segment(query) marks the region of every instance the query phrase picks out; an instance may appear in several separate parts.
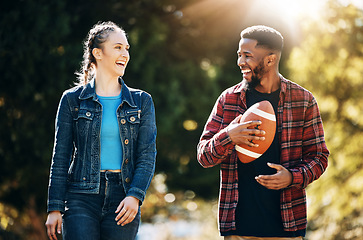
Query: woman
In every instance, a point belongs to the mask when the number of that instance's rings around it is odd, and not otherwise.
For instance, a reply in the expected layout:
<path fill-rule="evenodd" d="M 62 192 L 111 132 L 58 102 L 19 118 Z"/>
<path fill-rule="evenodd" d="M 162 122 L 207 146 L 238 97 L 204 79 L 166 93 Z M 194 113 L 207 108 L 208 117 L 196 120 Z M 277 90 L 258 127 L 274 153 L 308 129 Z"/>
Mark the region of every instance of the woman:
<path fill-rule="evenodd" d="M 123 29 L 111 22 L 103 22 L 95 25 L 90 31 L 84 45 L 84 54 L 81 71 L 78 75 L 79 85 L 64 92 L 59 105 L 56 120 L 55 140 L 50 175 L 48 194 L 48 216 L 46 224 L 48 235 L 51 240 L 56 239 L 56 231 L 59 235 L 62 229 L 63 239 L 115 239 L 130 240 L 135 238 L 140 220 L 140 208 L 154 173 L 156 153 L 156 130 L 154 105 L 151 96 L 145 92 L 127 87 L 121 78 L 129 61 L 129 44 Z"/>

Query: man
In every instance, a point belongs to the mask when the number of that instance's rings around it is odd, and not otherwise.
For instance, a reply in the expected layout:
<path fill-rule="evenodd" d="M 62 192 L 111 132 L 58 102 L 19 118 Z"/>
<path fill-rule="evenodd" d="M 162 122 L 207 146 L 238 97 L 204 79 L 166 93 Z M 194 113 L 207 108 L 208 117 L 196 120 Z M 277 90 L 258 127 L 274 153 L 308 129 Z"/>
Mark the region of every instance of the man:
<path fill-rule="evenodd" d="M 243 75 L 243 81 L 223 92 L 218 99 L 207 122 L 198 145 L 198 161 L 204 167 L 210 167 L 220 164 L 221 172 L 220 200 L 219 205 L 219 227 L 221 235 L 227 240 L 260 239 L 301 239 L 305 236 L 307 223 L 305 187 L 310 183 L 319 178 L 326 169 L 329 152 L 325 144 L 323 127 L 317 103 L 312 94 L 300 86 L 284 78 L 279 72 L 279 64 L 283 43 L 283 38 L 279 32 L 272 28 L 264 26 L 252 26 L 242 31 L 239 44 L 237 64 L 240 68 Z M 277 122 L 277 127 L 274 141 L 266 152 L 260 157 L 249 163 L 245 164 L 238 160 L 235 148 L 235 144 L 259 147 L 252 140 L 264 140 L 264 131 L 253 128 L 261 122 L 257 121 L 239 123 L 240 116 L 252 105 L 263 100 L 268 100 L 274 106 Z"/>

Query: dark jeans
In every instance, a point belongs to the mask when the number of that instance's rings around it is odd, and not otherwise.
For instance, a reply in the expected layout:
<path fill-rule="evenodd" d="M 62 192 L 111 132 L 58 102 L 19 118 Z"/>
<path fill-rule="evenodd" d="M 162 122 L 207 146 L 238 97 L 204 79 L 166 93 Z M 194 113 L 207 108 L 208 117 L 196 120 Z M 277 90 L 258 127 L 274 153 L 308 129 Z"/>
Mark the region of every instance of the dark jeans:
<path fill-rule="evenodd" d="M 140 221 L 140 208 L 137 215 L 133 221 L 125 226 L 117 225 L 115 220 L 116 216 L 116 209 L 120 203 L 125 197 L 125 193 L 120 180 L 121 176 L 120 173 L 104 172 L 106 173 L 101 173 L 101 185 L 99 194 L 89 194 L 67 193 L 66 210 L 63 219 L 63 240 L 80 240 L 84 239 L 91 240 L 134 240 L 137 233 Z"/>

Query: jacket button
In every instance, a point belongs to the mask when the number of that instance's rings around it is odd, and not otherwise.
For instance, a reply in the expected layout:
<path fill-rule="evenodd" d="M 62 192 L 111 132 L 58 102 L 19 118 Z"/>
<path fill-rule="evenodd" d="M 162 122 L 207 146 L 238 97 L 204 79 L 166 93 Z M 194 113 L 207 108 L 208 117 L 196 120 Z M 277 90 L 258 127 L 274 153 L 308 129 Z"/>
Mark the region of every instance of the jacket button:
<path fill-rule="evenodd" d="M 86 179 L 86 177 L 83 177 L 83 181 L 87 180 Z"/>
<path fill-rule="evenodd" d="M 124 143 L 127 145 L 129 142 L 129 140 L 127 139 L 125 139 Z"/>
<path fill-rule="evenodd" d="M 136 120 L 135 117 L 131 117 L 130 120 L 132 122 L 134 122 Z"/>
<path fill-rule="evenodd" d="M 125 164 L 128 164 L 129 163 L 129 159 L 125 159 Z"/>
<path fill-rule="evenodd" d="M 76 107 L 75 106 L 75 111 L 76 111 L 80 110 Z"/>
<path fill-rule="evenodd" d="M 91 115 L 90 111 L 89 113 L 88 111 L 86 114 L 87 117 L 90 117 Z"/>
<path fill-rule="evenodd" d="M 125 180 L 126 183 L 129 183 L 130 182 L 130 178 L 127 177 Z"/>
<path fill-rule="evenodd" d="M 121 119 L 121 124 L 125 124 L 126 122 L 126 120 L 125 119 Z"/>

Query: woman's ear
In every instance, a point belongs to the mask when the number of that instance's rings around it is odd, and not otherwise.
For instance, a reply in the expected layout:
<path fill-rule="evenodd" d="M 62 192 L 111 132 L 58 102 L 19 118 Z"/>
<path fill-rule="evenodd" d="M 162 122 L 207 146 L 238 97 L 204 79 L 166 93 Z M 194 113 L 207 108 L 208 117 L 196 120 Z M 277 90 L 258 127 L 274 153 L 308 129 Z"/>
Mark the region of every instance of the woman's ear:
<path fill-rule="evenodd" d="M 102 50 L 99 48 L 94 48 L 92 51 L 92 53 L 95 59 L 99 60 L 102 59 Z"/>

